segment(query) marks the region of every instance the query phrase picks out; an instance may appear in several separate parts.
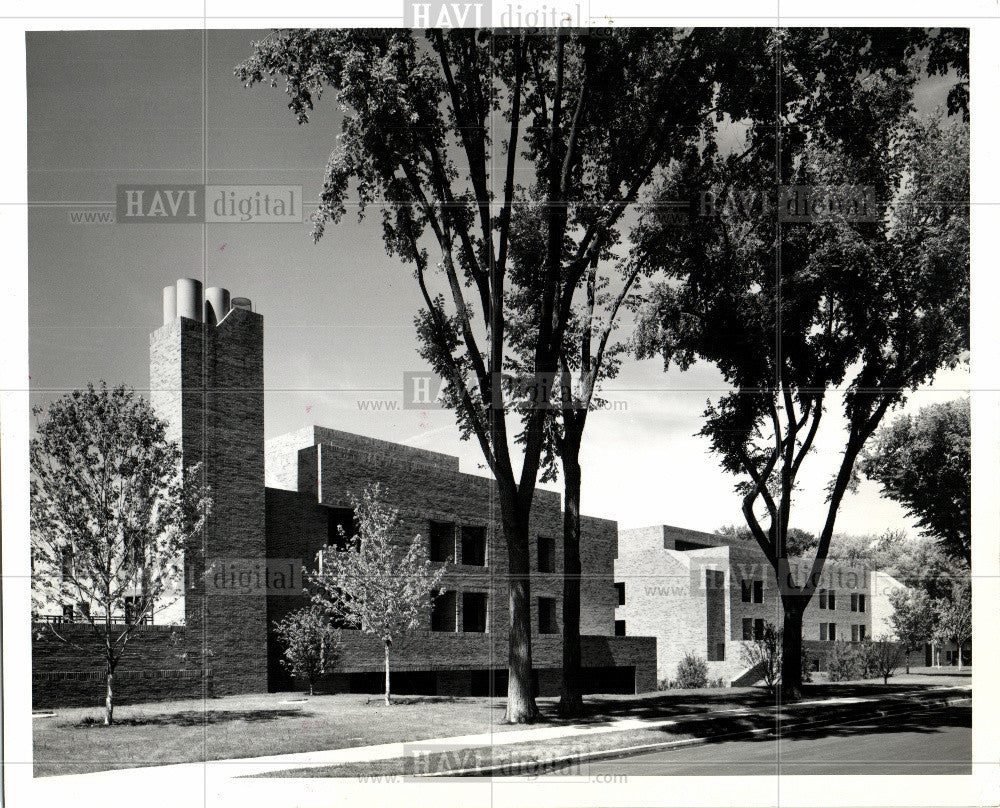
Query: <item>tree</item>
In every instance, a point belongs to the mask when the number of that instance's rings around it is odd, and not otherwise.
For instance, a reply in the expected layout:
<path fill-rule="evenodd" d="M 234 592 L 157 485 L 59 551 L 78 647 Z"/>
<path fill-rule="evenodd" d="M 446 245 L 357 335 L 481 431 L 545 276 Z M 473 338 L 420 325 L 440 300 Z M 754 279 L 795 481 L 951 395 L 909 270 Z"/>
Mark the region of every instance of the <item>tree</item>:
<path fill-rule="evenodd" d="M 741 661 L 750 668 L 758 668 L 768 689 L 774 692 L 782 674 L 782 630 L 775 627 L 771 622 L 766 622 L 761 636 L 749 641 L 743 641 L 741 648 Z"/>
<path fill-rule="evenodd" d="M 784 688 L 790 698 L 800 689 L 801 617 L 821 578 L 841 502 L 855 480 L 855 461 L 888 410 L 945 366 L 955 365 L 968 346 L 969 245 L 968 204 L 968 130 L 963 124 L 910 116 L 914 72 L 909 59 L 924 34 L 876 35 L 860 31 L 798 29 L 775 31 L 760 59 L 771 92 L 765 105 L 752 89 L 731 101 L 730 116 L 748 123 L 746 149 L 723 156 L 693 155 L 664 181 L 661 200 L 698 199 L 700 190 L 709 215 L 695 215 L 686 229 L 667 225 L 664 205 L 650 206 L 633 235 L 637 259 L 663 270 L 668 279 L 653 288 L 637 338 L 639 356 L 659 355 L 685 370 L 698 360 L 715 364 L 731 390 L 707 406 L 702 432 L 727 471 L 736 474 L 746 522 L 772 567 L 783 599 Z M 833 391 L 841 392 L 845 439 L 838 469 L 827 491 L 826 513 L 809 573 L 803 580 L 790 574 L 788 532 L 797 480 Z M 782 220 L 794 210 L 794 189 L 811 189 L 831 212 L 790 224 Z M 773 75 L 782 76 L 776 117 Z"/>
<path fill-rule="evenodd" d="M 103 382 L 75 391 L 32 411 L 36 417 L 44 415 L 30 444 L 30 514 L 33 599 L 36 605 L 59 604 L 76 605 L 102 644 L 106 677 L 105 726 L 113 723 L 115 674 L 129 641 L 152 614 L 176 602 L 183 591 L 184 553 L 194 553 L 211 506 L 206 489 L 199 484 L 200 468 L 193 465 L 184 476 L 179 446 L 166 438 L 167 425 L 135 391 L 123 385 L 109 390 Z M 48 625 L 53 635 L 86 653 L 92 653 Z"/>
<path fill-rule="evenodd" d="M 805 555 L 816 548 L 819 539 L 813 534 L 796 527 L 790 527 L 787 531 L 787 549 L 790 557 L 800 557 Z M 746 525 L 727 525 L 715 530 L 717 535 L 730 536 L 745 541 L 755 541 L 753 534 Z"/>
<path fill-rule="evenodd" d="M 953 642 L 956 647 L 956 664 L 960 670 L 962 666 L 962 649 L 972 636 L 971 591 L 971 581 L 967 580 L 952 580 L 949 595 L 935 600 L 934 607 L 936 615 L 934 635 L 942 643 Z"/>
<path fill-rule="evenodd" d="M 319 677 L 333 670 L 339 657 L 341 643 L 340 632 L 333 627 L 328 616 L 316 604 L 290 613 L 279 621 L 275 621 L 275 631 L 285 650 L 281 663 L 292 676 L 305 680 L 308 684 L 310 696 L 314 694 L 314 685 Z"/>
<path fill-rule="evenodd" d="M 435 570 L 425 555 L 424 544 L 419 534 L 406 546 L 399 545 L 399 512 L 383 503 L 380 484 L 367 486 L 360 499 L 351 495 L 358 535 L 349 540 L 342 526 L 338 527 L 346 546 L 342 550 L 330 545 L 318 553 L 318 571 L 307 571 L 307 581 L 314 592 L 313 601 L 315 605 L 340 616 L 346 624 L 355 626 L 364 633 L 378 637 L 384 648 L 385 704 L 390 705 L 390 650 L 393 643 L 418 625 L 430 607 L 445 571 L 443 566 Z"/>
<path fill-rule="evenodd" d="M 926 533 L 940 539 L 942 548 L 949 554 L 971 563 L 971 446 L 970 399 L 962 398 L 950 402 L 925 406 L 915 416 L 901 415 L 874 435 L 872 444 L 861 459 L 860 471 L 881 485 L 882 493 L 901 503 Z"/>
<path fill-rule="evenodd" d="M 904 649 L 887 635 L 880 635 L 876 641 L 867 643 L 865 658 L 866 669 L 870 672 L 883 677 L 883 683 L 887 685 L 889 679 L 895 672 L 905 656 Z"/>
<path fill-rule="evenodd" d="M 889 593 L 889 601 L 894 610 L 889 619 L 896 639 L 901 646 L 906 656 L 906 673 L 910 672 L 909 653 L 922 649 L 933 637 L 934 623 L 935 617 L 932 603 L 925 592 L 918 590 L 901 589 Z"/>
<path fill-rule="evenodd" d="M 502 381 L 509 338 L 506 328 L 515 203 L 529 196 L 539 206 L 545 253 L 536 278 L 539 292 L 528 332 L 532 348 L 528 370 L 537 385 L 547 384 L 558 371 L 575 296 L 588 270 L 619 238 L 618 226 L 625 211 L 649 188 L 655 172 L 671 159 L 674 142 L 710 103 L 712 90 L 705 67 L 717 35 L 707 30 L 633 29 L 594 33 L 564 30 L 547 37 L 516 31 L 430 30 L 425 40 L 404 29 L 378 33 L 346 29 L 277 31 L 254 46 L 254 54 L 235 72 L 248 85 L 284 78 L 290 108 L 301 124 L 326 88 L 333 88 L 344 114 L 338 148 L 328 165 L 314 230 L 316 240 L 356 202 L 359 213 L 379 203 L 386 250 L 411 266 L 425 305 L 415 318 L 422 356 L 443 381 L 441 400 L 455 411 L 463 438 L 475 438 L 496 483 L 504 542 L 507 551 L 510 617 L 507 721 L 533 721 L 538 713 L 531 691 L 529 519 L 549 418 L 544 407 L 517 410 L 523 426 L 519 474 L 512 458 Z"/>

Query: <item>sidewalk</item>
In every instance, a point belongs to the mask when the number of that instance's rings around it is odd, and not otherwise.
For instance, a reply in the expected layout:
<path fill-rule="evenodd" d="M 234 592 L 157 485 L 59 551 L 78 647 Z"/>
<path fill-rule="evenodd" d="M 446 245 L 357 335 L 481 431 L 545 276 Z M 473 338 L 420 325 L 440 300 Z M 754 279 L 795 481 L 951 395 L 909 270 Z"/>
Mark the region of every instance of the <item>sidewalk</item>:
<path fill-rule="evenodd" d="M 187 778 L 205 778 L 205 782 L 281 772 L 401 760 L 414 746 L 468 749 L 479 747 L 501 748 L 523 745 L 593 739 L 615 740 L 612 736 L 673 727 L 686 736 L 660 745 L 698 743 L 739 726 L 751 726 L 743 732 L 769 731 L 781 712 L 781 718 L 808 718 L 817 712 L 815 708 L 826 708 L 814 719 L 827 720 L 858 713 L 859 708 L 872 708 L 868 712 L 950 702 L 970 698 L 971 686 L 933 687 L 918 694 L 831 698 L 763 708 L 727 708 L 692 717 L 682 716 L 661 719 L 619 718 L 602 723 L 531 727 L 499 733 L 485 733 L 428 739 L 410 743 L 396 743 L 251 758 L 221 760 L 38 778 L 37 783 L 76 783 L 94 785 L 98 782 L 112 784 L 118 789 L 134 785 L 149 788 L 152 780 L 175 784 Z M 491 767 L 484 767 L 481 772 L 488 775 Z M 593 754 L 607 754 L 607 749 Z"/>

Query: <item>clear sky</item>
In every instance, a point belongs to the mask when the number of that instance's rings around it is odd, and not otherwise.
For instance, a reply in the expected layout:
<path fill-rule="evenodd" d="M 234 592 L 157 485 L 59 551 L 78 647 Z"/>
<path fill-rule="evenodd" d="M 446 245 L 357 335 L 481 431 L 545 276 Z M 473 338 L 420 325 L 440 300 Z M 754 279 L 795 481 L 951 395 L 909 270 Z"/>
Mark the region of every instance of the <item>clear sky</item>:
<path fill-rule="evenodd" d="M 70 223 L 68 203 L 113 202 L 118 183 L 174 183 L 302 185 L 306 201 L 315 199 L 341 120 L 332 96 L 322 99 L 307 125 L 297 126 L 280 87 L 242 88 L 232 71 L 265 32 L 229 31 L 202 31 L 48 32 L 28 35 L 29 218 L 30 370 L 34 404 L 95 380 L 148 388 L 148 334 L 161 324 L 161 288 L 187 275 L 251 298 L 265 321 L 266 432 L 269 437 L 313 423 L 459 455 L 464 471 L 485 473 L 477 444 L 460 442 L 451 412 L 361 409 L 363 399 L 399 400 L 404 371 L 422 371 L 412 320 L 421 300 L 409 268 L 384 254 L 378 216 L 359 223 L 350 215 L 314 246 L 308 224 L 88 225 Z M 618 520 L 622 528 L 664 522 L 705 531 L 742 520 L 731 477 L 723 473 L 698 432 L 706 399 L 720 391 L 721 379 L 709 365 L 665 374 L 659 361 L 628 362 L 603 394 L 628 408 L 590 415 L 583 450 L 583 512 Z M 793 524 L 816 533 L 822 524 L 824 488 L 836 468 L 843 437 L 836 413 L 840 398 L 831 395 L 814 456 L 804 464 Z M 879 497 L 875 485 L 865 482 L 843 502 L 837 526 L 841 532 L 866 533 L 913 526 L 896 504 Z M 911 396 L 907 410 L 964 394 L 970 377 L 962 370 L 940 374 L 931 388 Z M 921 106 L 936 105 L 943 99 L 942 81 L 926 81 L 920 88 Z"/>

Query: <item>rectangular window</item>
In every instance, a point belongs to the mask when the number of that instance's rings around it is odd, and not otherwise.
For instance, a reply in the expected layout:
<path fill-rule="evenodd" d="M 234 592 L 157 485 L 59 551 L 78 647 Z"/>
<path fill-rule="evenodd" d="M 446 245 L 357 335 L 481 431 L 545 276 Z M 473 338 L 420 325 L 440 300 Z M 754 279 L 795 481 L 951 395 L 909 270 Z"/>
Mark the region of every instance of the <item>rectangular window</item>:
<path fill-rule="evenodd" d="M 761 604 L 764 602 L 763 593 L 763 581 L 759 580 L 755 580 L 753 583 L 753 602 L 757 604 Z"/>
<path fill-rule="evenodd" d="M 819 624 L 819 635 L 820 641 L 828 641 L 829 637 L 829 624 L 824 622 Z"/>
<path fill-rule="evenodd" d="M 819 599 L 818 608 L 821 610 L 827 610 L 827 589 L 819 589 L 818 592 Z"/>
<path fill-rule="evenodd" d="M 71 547 L 62 547 L 60 553 L 60 557 L 61 575 L 64 580 L 72 577 L 72 567 L 73 555 Z"/>
<path fill-rule="evenodd" d="M 858 611 L 862 613 L 866 612 L 866 596 L 864 593 L 860 593 L 858 597 L 858 604 L 859 606 Z"/>
<path fill-rule="evenodd" d="M 447 562 L 454 563 L 456 559 L 455 554 L 455 524 L 448 522 L 440 522 L 430 521 L 430 560 L 434 562 Z"/>
<path fill-rule="evenodd" d="M 754 622 L 753 632 L 754 634 L 754 640 L 762 640 L 764 636 L 764 632 L 765 622 L 763 619 L 755 619 Z"/>
<path fill-rule="evenodd" d="M 354 512 L 352 508 L 328 508 L 327 545 L 342 551 L 349 546 L 350 541 L 357 533 L 354 517 Z"/>
<path fill-rule="evenodd" d="M 618 605 L 625 605 L 625 582 L 616 582 L 615 585 L 617 596 L 617 601 Z"/>
<path fill-rule="evenodd" d="M 858 612 L 858 593 L 851 593 L 850 611 L 854 612 Z"/>
<path fill-rule="evenodd" d="M 858 626 L 859 632 L 859 641 L 864 641 L 866 638 L 866 627 L 863 623 Z"/>
<path fill-rule="evenodd" d="M 836 641 L 837 637 L 837 625 L 834 623 L 829 623 L 829 641 Z"/>
<path fill-rule="evenodd" d="M 487 629 L 487 593 L 467 592 L 462 595 L 462 620 L 463 632 L 485 633 Z"/>
<path fill-rule="evenodd" d="M 852 642 L 857 642 L 860 640 L 859 633 L 859 626 L 853 623 L 851 627 L 852 637 L 851 636 Z"/>
<path fill-rule="evenodd" d="M 69 622 L 74 622 L 74 606 L 70 604 L 71 605 L 63 605 L 62 610 L 62 617 L 64 621 Z"/>
<path fill-rule="evenodd" d="M 741 580 L 741 601 L 745 603 L 750 603 L 752 600 L 752 581 Z"/>
<path fill-rule="evenodd" d="M 455 591 L 445 591 L 432 600 L 431 630 L 438 632 L 455 632 L 457 619 L 457 600 Z"/>
<path fill-rule="evenodd" d="M 835 590 L 829 590 L 828 595 L 828 609 L 832 610 L 836 610 L 836 595 Z"/>
<path fill-rule="evenodd" d="M 538 571 L 545 573 L 554 573 L 556 570 L 555 557 L 555 542 L 554 538 L 545 536 L 538 536 Z"/>
<path fill-rule="evenodd" d="M 482 526 L 461 526 L 461 535 L 462 565 L 486 567 L 486 528 Z"/>
<path fill-rule="evenodd" d="M 556 613 L 556 600 L 552 598 L 539 597 L 538 600 L 538 634 L 554 634 L 558 633 Z"/>
<path fill-rule="evenodd" d="M 751 641 L 753 638 L 753 618 L 743 618 L 742 623 L 742 637 L 744 641 Z"/>
<path fill-rule="evenodd" d="M 708 656 L 707 661 L 725 661 L 725 643 L 723 642 L 710 644 L 708 648 Z"/>
<path fill-rule="evenodd" d="M 626 621 L 622 620 L 615 620 L 615 636 L 626 636 Z"/>

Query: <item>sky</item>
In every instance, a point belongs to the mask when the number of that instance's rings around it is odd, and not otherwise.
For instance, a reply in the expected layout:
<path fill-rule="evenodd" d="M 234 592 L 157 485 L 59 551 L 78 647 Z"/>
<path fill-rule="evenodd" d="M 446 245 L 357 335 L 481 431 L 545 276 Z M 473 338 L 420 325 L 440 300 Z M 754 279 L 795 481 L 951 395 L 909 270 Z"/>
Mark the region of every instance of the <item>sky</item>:
<path fill-rule="evenodd" d="M 29 230 L 29 369 L 33 403 L 40 404 L 91 381 L 126 382 L 141 392 L 148 389 L 148 335 L 162 323 L 161 289 L 181 277 L 194 277 L 252 299 L 265 324 L 265 428 L 267 438 L 314 423 L 460 456 L 463 471 L 486 473 L 477 443 L 461 441 L 452 412 L 373 409 L 368 400 L 400 401 L 403 373 L 427 370 L 419 357 L 412 318 L 422 302 L 410 269 L 384 253 L 378 216 L 359 222 L 350 214 L 314 245 L 307 221 L 299 224 L 73 224 L 69 214 L 91 203 L 114 202 L 117 184 L 156 182 L 302 186 L 305 200 L 316 199 L 341 119 L 332 95 L 324 97 L 303 127 L 296 123 L 281 87 L 244 88 L 232 73 L 266 31 L 31 32 L 27 39 Z M 622 528 L 663 523 L 707 531 L 743 521 L 733 483 L 698 434 L 706 401 L 725 389 L 718 372 L 706 365 L 664 373 L 660 360 L 628 361 L 602 394 L 618 408 L 590 415 L 582 449 L 582 512 L 617 520 Z M 817 534 L 824 521 L 824 488 L 837 467 L 844 434 L 833 395 L 812 456 L 803 464 L 792 524 Z M 837 521 L 837 531 L 857 534 L 916 528 L 900 507 L 866 481 L 844 499 Z M 966 394 L 970 375 L 962 369 L 940 373 L 931 386 L 910 396 L 905 411 Z M 922 83 L 917 105 L 933 106 L 943 102 L 943 81 Z"/>

